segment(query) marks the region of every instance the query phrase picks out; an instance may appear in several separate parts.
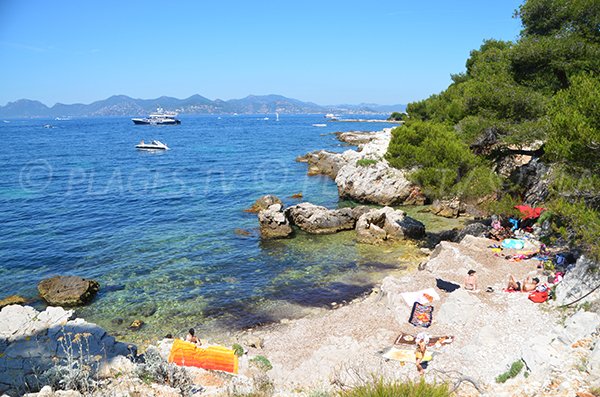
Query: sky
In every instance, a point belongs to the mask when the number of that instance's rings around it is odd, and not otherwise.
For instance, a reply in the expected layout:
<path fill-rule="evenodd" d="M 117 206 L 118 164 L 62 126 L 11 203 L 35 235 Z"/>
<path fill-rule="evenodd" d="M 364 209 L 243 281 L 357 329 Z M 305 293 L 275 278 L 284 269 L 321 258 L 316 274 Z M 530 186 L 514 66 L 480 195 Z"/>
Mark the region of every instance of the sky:
<path fill-rule="evenodd" d="M 198 0 L 160 1 L 142 0 L 0 0 L 0 106 L 24 98 L 40 101 L 49 106 L 59 103 L 89 103 L 119 94 L 137 98 L 151 99 L 164 95 L 183 99 L 197 93 L 212 100 L 242 98 L 248 95 L 277 94 L 322 105 L 367 103 L 402 104 L 426 98 L 445 89 L 450 83 L 450 74 L 463 72 L 470 51 L 479 48 L 484 39 L 517 40 L 521 27 L 520 21 L 512 16 L 522 1 L 512 0 L 370 0 L 304 0 L 300 1 Z"/>

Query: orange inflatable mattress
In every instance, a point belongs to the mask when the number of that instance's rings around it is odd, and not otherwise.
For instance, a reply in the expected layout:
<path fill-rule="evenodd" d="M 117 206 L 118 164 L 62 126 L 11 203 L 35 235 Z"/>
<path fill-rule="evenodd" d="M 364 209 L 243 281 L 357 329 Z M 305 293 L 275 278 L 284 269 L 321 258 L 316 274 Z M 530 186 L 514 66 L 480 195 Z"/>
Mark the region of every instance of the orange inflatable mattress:
<path fill-rule="evenodd" d="M 192 343 L 179 339 L 175 339 L 169 356 L 168 361 L 183 366 L 193 366 L 210 370 L 219 370 L 237 374 L 238 372 L 238 358 L 231 349 L 219 346 L 210 346 L 206 348 L 199 347 Z"/>

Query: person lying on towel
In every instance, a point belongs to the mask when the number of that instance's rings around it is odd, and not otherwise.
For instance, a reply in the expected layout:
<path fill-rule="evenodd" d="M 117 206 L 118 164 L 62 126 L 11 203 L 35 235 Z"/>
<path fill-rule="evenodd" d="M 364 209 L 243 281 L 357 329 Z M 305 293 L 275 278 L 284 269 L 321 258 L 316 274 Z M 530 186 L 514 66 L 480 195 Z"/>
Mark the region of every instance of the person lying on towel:
<path fill-rule="evenodd" d="M 429 343 L 429 334 L 422 332 L 417 335 L 415 340 L 416 342 L 416 348 L 415 353 L 416 363 L 416 367 L 420 376 L 424 376 L 424 369 L 422 366 L 422 361 L 425 356 L 427 348 L 427 344 Z"/>
<path fill-rule="evenodd" d="M 539 284 L 540 280 L 536 277 L 532 279 L 528 276 L 522 283 L 515 280 L 514 276 L 509 275 L 509 280 L 507 290 L 527 292 L 534 291 Z"/>

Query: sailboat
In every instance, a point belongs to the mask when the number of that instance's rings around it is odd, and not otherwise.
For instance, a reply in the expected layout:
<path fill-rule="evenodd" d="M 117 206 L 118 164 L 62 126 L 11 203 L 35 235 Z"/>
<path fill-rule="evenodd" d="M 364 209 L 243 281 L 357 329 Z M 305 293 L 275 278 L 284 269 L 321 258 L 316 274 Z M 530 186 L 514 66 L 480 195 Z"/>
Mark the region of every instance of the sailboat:
<path fill-rule="evenodd" d="M 276 112 L 276 121 L 279 121 L 279 113 Z"/>

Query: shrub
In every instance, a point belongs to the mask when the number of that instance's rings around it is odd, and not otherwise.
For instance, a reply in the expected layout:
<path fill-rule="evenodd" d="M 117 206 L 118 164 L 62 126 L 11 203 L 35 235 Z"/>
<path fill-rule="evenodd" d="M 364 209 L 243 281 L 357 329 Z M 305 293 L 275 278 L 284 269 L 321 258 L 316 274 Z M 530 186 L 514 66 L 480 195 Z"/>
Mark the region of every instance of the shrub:
<path fill-rule="evenodd" d="M 239 357 L 241 357 L 244 353 L 244 348 L 239 344 L 236 343 L 232 345 L 232 350 L 233 350 L 235 355 Z"/>
<path fill-rule="evenodd" d="M 263 371 L 266 372 L 272 369 L 272 365 L 269 360 L 265 357 L 261 355 L 259 355 L 249 360 L 251 364 L 252 364 Z"/>
<path fill-rule="evenodd" d="M 496 377 L 496 382 L 499 383 L 503 383 L 507 381 L 508 379 L 516 377 L 521 371 L 522 370 L 524 366 L 524 362 L 522 360 L 518 360 L 514 362 L 513 362 L 509 370 L 506 372 Z"/>
<path fill-rule="evenodd" d="M 89 352 L 89 338 L 90 334 L 84 333 L 75 333 L 67 332 L 62 328 L 62 335 L 57 338 L 58 348 L 65 353 L 65 358 L 55 363 L 53 367 L 41 374 L 40 378 L 41 384 L 50 386 L 55 390 L 76 390 L 86 395 L 90 394 L 96 390 L 99 384 L 97 374 L 100 356 L 92 356 Z"/>
<path fill-rule="evenodd" d="M 179 388 L 184 396 L 192 389 L 193 385 L 190 377 L 185 368 L 180 367 L 173 363 L 169 363 L 161 357 L 160 353 L 154 348 L 149 348 L 144 355 L 145 362 L 136 366 L 135 373 L 140 379 L 146 383 L 153 383 L 166 384 L 174 388 Z"/>
<path fill-rule="evenodd" d="M 406 113 L 402 112 L 394 112 L 386 119 L 389 121 L 402 121 L 406 119 L 407 115 Z"/>
<path fill-rule="evenodd" d="M 455 195 L 457 191 L 454 186 L 474 168 L 481 165 L 481 161 L 470 151 L 468 147 L 451 128 L 444 124 L 431 122 L 412 121 L 401 127 L 395 128 L 392 132 L 392 137 L 385 157 L 393 167 L 404 169 L 414 169 L 408 176 L 411 181 L 421 186 L 428 197 L 433 198 L 440 198 Z M 473 194 L 463 186 L 458 186 L 469 195 Z M 484 173 L 482 168 L 477 171 L 479 177 Z M 489 193 L 487 187 L 484 192 Z"/>
<path fill-rule="evenodd" d="M 350 390 L 340 392 L 338 397 L 386 397 L 390 396 L 399 397 L 450 397 L 450 392 L 449 387 L 446 383 L 440 384 L 432 384 L 426 383 L 424 379 L 421 379 L 417 382 L 409 380 L 405 382 L 394 381 L 390 382 L 380 378 L 374 380 L 370 383 L 356 387 Z"/>
<path fill-rule="evenodd" d="M 378 161 L 379 160 L 369 159 L 358 159 L 356 163 L 357 166 L 368 167 L 368 166 L 376 164 Z"/>

